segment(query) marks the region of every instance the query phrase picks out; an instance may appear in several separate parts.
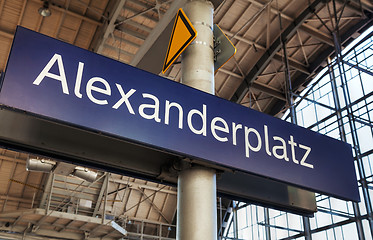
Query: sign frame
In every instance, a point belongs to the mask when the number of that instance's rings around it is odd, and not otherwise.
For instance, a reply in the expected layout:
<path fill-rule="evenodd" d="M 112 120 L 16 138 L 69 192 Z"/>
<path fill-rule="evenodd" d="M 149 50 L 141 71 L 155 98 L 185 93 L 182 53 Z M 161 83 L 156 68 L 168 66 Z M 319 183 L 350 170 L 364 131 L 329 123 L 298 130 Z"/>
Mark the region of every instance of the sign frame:
<path fill-rule="evenodd" d="M 111 137 L 156 151 L 164 152 L 171 156 L 191 157 L 203 163 L 255 175 L 307 189 L 329 194 L 347 200 L 359 201 L 359 196 L 351 149 L 349 145 L 336 140 L 214 96 L 116 61 L 58 41 L 23 28 L 18 28 L 14 41 L 0 94 L 0 102 L 3 108 L 19 111 L 51 121 Z M 21 145 L 35 145 L 5 134 L 1 137 L 12 144 L 17 145 L 17 141 L 25 142 Z M 24 66 L 23 71 L 19 71 L 18 64 Z M 312 148 L 312 158 L 307 158 Z M 340 160 L 337 165 L 333 158 Z M 135 172 L 142 172 L 141 167 Z M 37 144 L 38 148 L 45 148 Z"/>

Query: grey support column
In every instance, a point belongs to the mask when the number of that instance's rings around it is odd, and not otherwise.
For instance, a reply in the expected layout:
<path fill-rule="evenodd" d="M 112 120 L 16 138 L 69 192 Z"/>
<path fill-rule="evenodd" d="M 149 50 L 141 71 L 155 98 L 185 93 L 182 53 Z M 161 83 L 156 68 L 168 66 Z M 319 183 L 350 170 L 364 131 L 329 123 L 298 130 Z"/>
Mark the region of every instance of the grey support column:
<path fill-rule="evenodd" d="M 215 94 L 214 85 L 214 69 L 213 36 L 212 25 L 213 27 L 213 6 L 210 1 L 196 0 L 194 1 L 190 1 L 185 5 L 184 10 L 197 32 L 197 37 L 187 48 L 182 54 L 182 75 L 181 82 L 184 84 L 211 94 Z"/>
<path fill-rule="evenodd" d="M 178 201 L 177 224 L 177 235 L 176 239 L 181 240 L 216 240 L 217 236 L 216 189 L 216 176 L 215 171 L 202 167 L 193 167 L 183 170 L 180 174 L 178 180 Z"/>
<path fill-rule="evenodd" d="M 183 169 L 180 173 L 178 179 L 178 193 L 177 234 L 176 238 L 179 240 L 217 240 L 217 218 L 216 195 L 216 174 L 215 170 L 200 166 L 191 166 Z M 186 49 L 182 55 L 182 83 L 214 95 L 214 73 L 213 50 L 213 34 L 212 30 L 213 22 L 213 6 L 210 1 L 197 0 L 188 2 L 183 9 L 197 31 L 197 36 L 194 42 Z"/>

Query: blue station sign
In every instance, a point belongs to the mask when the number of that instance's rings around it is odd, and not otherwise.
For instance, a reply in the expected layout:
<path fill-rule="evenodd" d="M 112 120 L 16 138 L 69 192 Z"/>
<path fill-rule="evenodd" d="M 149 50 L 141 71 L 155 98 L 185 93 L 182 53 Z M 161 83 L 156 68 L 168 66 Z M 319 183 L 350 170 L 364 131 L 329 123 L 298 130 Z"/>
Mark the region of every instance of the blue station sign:
<path fill-rule="evenodd" d="M 148 147 L 187 157 L 195 158 L 206 162 L 280 181 L 314 191 L 324 193 L 348 200 L 359 201 L 359 196 L 352 153 L 350 145 L 231 102 L 119 62 L 23 28 L 19 27 L 16 33 L 2 84 L 0 95 L 0 104 L 4 107 L 23 111 L 36 116 L 111 136 Z"/>

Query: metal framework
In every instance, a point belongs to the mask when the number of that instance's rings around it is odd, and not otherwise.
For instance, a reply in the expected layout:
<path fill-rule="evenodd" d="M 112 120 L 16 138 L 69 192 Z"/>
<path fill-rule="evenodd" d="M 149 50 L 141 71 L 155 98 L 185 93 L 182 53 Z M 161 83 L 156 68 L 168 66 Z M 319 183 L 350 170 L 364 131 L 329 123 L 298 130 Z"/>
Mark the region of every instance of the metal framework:
<path fill-rule="evenodd" d="M 302 126 L 349 143 L 353 146 L 353 150 L 361 198 L 361 203 L 346 202 L 329 196 L 321 195 L 316 196 L 318 211 L 313 218 L 306 218 L 289 213 L 242 203 L 233 203 L 230 219 L 227 223 L 228 227 L 220 233 L 220 239 L 264 239 L 268 240 L 275 239 L 289 240 L 296 239 L 372 239 L 373 235 L 372 222 L 372 208 L 373 170 L 372 166 L 373 154 L 373 66 L 373 29 L 370 27 L 369 33 L 353 46 L 346 49 L 342 53 L 338 33 L 334 31 L 335 49 L 336 54 L 334 59 L 329 58 L 327 66 L 300 95 L 292 94 L 295 103 L 288 102 L 290 108 L 285 119 Z M 294 109 L 294 115 L 290 112 Z"/>
<path fill-rule="evenodd" d="M 8 219 L 7 223 L 0 225 L 0 237 L 12 237 L 30 239 L 39 239 L 37 235 L 46 235 L 51 239 L 60 239 L 59 235 L 63 232 L 64 238 L 73 239 L 117 239 L 127 237 L 124 239 L 161 239 L 166 240 L 171 239 L 170 234 L 175 231 L 176 226 L 171 222 L 171 218 L 163 213 L 167 199 L 176 197 L 176 192 L 167 186 L 152 186 L 130 178 L 124 179 L 115 174 L 107 173 L 101 173 L 94 182 L 89 182 L 70 176 L 63 176 L 59 174 L 50 173 L 46 176 L 47 180 L 42 199 L 35 199 L 31 202 L 27 202 L 28 207 L 24 206 L 22 210 L 11 211 L 0 213 L 0 219 Z M 158 220 L 147 219 L 141 215 L 139 208 L 144 208 L 144 204 L 150 207 L 147 214 L 159 215 Z M 156 206 L 155 201 L 156 194 L 165 196 L 164 206 Z M 138 202 L 128 202 L 129 196 L 136 194 L 140 198 Z M 5 204 L 12 204 L 13 199 L 5 198 Z M 118 189 L 108 188 L 109 184 L 118 185 Z M 13 180 L 18 185 L 24 182 Z M 116 214 L 122 210 L 122 214 Z"/>

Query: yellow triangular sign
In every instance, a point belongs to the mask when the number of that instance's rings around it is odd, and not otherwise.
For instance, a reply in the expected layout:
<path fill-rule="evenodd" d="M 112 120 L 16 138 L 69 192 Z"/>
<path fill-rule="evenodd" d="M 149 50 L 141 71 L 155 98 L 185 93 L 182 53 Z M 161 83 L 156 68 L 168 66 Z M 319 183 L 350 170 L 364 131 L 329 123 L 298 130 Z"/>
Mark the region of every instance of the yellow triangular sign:
<path fill-rule="evenodd" d="M 167 52 L 162 71 L 164 73 L 172 64 L 185 49 L 196 37 L 197 33 L 193 26 L 189 20 L 186 16 L 183 10 L 180 8 L 176 16 L 170 40 L 168 47 Z"/>

